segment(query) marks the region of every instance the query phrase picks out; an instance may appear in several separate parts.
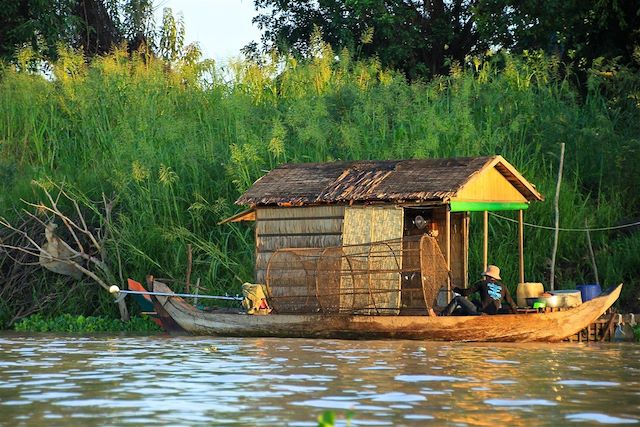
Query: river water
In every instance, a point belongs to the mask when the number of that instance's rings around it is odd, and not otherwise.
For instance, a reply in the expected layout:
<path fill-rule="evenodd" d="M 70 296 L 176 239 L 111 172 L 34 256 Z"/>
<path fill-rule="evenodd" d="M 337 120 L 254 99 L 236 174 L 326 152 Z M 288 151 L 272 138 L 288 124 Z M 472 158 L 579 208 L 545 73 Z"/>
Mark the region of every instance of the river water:
<path fill-rule="evenodd" d="M 476 344 L 411 341 L 360 341 L 148 336 L 110 336 L 88 337 L 51 335 L 22 335 L 2 333 L 0 337 L 0 426 L 108 426 L 143 425 L 316 426 L 318 416 L 328 410 L 334 411 L 337 425 L 372 426 L 435 425 L 468 426 L 597 425 L 640 424 L 640 344 Z"/>

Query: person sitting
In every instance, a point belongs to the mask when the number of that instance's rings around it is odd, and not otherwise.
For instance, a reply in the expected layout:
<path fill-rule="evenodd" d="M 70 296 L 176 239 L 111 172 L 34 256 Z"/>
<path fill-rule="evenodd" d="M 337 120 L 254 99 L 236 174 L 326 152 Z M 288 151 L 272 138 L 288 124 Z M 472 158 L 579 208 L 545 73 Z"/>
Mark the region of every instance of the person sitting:
<path fill-rule="evenodd" d="M 463 289 L 456 287 L 452 290 L 460 295 L 455 296 L 443 311 L 442 315 L 451 315 L 459 305 L 465 315 L 496 314 L 506 312 L 516 314 L 516 305 L 511 296 L 506 286 L 501 283 L 500 270 L 496 265 L 489 265 L 487 269 L 482 273 L 482 279 L 472 284 L 469 288 Z M 464 297 L 478 292 L 480 297 L 480 303 L 475 303 Z M 508 304 L 509 308 L 503 308 L 502 303 L 503 299 Z"/>

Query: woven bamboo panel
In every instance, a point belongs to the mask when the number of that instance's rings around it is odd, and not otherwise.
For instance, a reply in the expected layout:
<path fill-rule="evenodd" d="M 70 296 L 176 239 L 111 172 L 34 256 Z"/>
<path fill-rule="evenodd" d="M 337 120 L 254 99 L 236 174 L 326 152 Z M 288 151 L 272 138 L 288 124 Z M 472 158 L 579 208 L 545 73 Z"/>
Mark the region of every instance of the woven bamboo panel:
<path fill-rule="evenodd" d="M 368 299 L 367 294 L 356 294 L 356 289 L 365 289 L 368 285 L 368 276 L 361 274 L 355 274 L 352 272 L 366 271 L 368 266 L 365 257 L 366 253 L 363 253 L 364 248 L 358 245 L 371 242 L 371 220 L 373 209 L 357 208 L 348 208 L 345 212 L 343 228 L 343 246 L 344 256 L 341 267 L 343 271 L 351 273 L 342 275 L 340 285 L 341 295 L 340 307 L 357 308 L 362 308 L 368 305 Z M 347 303 L 346 298 L 353 302 L 351 306 Z"/>
<path fill-rule="evenodd" d="M 303 207 L 290 207 L 282 208 L 260 207 L 256 208 L 257 220 L 273 219 L 321 217 L 342 217 L 344 214 L 345 206 L 305 206 Z"/>
<path fill-rule="evenodd" d="M 256 231 L 258 235 L 267 234 L 271 235 L 276 234 L 320 234 L 329 232 L 340 233 L 342 226 L 342 217 L 314 217 L 310 218 L 289 218 L 266 220 L 261 220 L 256 223 Z"/>
<path fill-rule="evenodd" d="M 400 307 L 400 300 L 401 276 L 397 273 L 401 268 L 402 263 L 401 259 L 403 227 L 403 210 L 393 206 L 384 206 L 348 207 L 345 211 L 343 230 L 343 244 L 345 255 L 343 269 L 351 271 L 351 275 L 342 276 L 341 291 L 344 299 L 352 293 L 354 297 L 354 309 L 369 314 L 396 314 Z M 387 242 L 383 244 L 371 245 L 371 242 Z M 368 245 L 367 251 L 362 245 Z M 375 270 L 376 274 L 372 275 Z"/>
<path fill-rule="evenodd" d="M 269 208 L 259 207 L 256 211 L 257 218 L 256 229 L 256 251 L 255 274 L 257 283 L 266 283 L 267 266 L 275 251 L 285 248 L 315 248 L 336 247 L 341 245 L 342 221 L 344 206 L 316 206 L 314 207 Z"/>

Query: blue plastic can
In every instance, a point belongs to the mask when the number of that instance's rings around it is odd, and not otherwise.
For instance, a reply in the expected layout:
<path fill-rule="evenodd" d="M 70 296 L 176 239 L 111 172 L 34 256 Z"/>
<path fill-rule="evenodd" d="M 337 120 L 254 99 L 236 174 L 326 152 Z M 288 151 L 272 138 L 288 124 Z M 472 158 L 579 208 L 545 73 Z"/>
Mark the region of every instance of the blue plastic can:
<path fill-rule="evenodd" d="M 576 286 L 576 289 L 580 291 L 582 300 L 584 302 L 591 300 L 596 297 L 600 295 L 602 291 L 600 284 L 596 283 L 589 283 L 587 284 L 580 284 Z"/>

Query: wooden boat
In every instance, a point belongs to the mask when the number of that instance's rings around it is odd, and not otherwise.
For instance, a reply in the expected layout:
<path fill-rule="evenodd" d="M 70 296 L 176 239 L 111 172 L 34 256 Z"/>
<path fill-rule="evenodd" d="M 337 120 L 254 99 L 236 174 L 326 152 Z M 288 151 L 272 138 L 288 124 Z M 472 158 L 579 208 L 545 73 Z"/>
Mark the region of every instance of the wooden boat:
<path fill-rule="evenodd" d="M 140 292 L 140 294 L 135 294 L 132 296 L 141 309 L 141 313 L 149 316 L 151 320 L 164 330 L 168 332 L 183 332 L 184 330 L 166 313 L 162 307 L 157 304 L 149 295 L 145 295 L 148 291 L 142 284 L 132 279 L 128 279 L 128 289 L 132 291 Z"/>
<path fill-rule="evenodd" d="M 198 310 L 179 297 L 163 296 L 154 296 L 157 302 L 176 323 L 189 333 L 206 335 L 235 336 L 330 338 L 357 339 L 378 338 L 439 340 L 448 341 L 545 342 L 557 342 L 575 334 L 600 317 L 619 297 L 622 285 L 618 286 L 609 292 L 571 309 L 554 312 L 500 315 L 432 317 L 424 315 L 374 315 L 326 314 L 285 314 L 249 315 L 239 311 L 235 313 L 211 313 Z M 153 281 L 153 292 L 172 293 L 164 283 Z"/>

